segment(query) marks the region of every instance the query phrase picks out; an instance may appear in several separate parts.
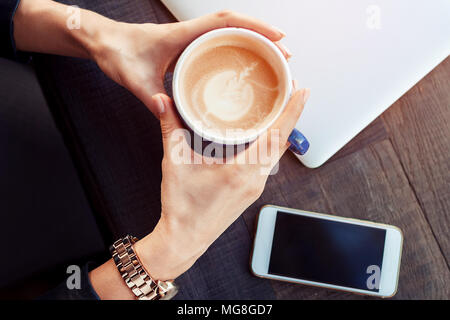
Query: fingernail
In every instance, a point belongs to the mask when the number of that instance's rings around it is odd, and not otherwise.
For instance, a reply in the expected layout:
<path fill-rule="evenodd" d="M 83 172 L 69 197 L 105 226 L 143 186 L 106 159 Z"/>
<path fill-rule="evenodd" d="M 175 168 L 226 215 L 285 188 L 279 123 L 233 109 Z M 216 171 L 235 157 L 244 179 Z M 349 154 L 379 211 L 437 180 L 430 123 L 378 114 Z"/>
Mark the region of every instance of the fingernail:
<path fill-rule="evenodd" d="M 303 101 L 305 105 L 308 100 L 309 99 L 311 90 L 309 88 L 306 88 L 305 90 L 304 88 Z"/>
<path fill-rule="evenodd" d="M 156 100 L 158 108 L 159 114 L 161 114 L 165 112 L 165 107 L 164 102 L 161 96 L 158 95 L 154 98 L 156 98 Z"/>
<path fill-rule="evenodd" d="M 288 139 L 291 145 L 290 144 L 289 150 L 299 155 L 304 155 L 308 150 L 310 146 L 309 142 L 305 136 L 298 130 L 294 128 Z"/>
<path fill-rule="evenodd" d="M 299 86 L 298 87 L 298 82 L 295 78 L 293 81 L 293 90 L 296 91 L 297 91 Z"/>
<path fill-rule="evenodd" d="M 292 53 L 284 44 L 280 43 L 280 45 L 285 51 L 288 56 L 288 58 L 292 57 Z"/>
<path fill-rule="evenodd" d="M 286 33 L 282 30 L 279 28 L 275 26 L 272 26 L 272 28 L 273 28 L 279 32 L 282 36 L 282 37 L 286 37 Z"/>

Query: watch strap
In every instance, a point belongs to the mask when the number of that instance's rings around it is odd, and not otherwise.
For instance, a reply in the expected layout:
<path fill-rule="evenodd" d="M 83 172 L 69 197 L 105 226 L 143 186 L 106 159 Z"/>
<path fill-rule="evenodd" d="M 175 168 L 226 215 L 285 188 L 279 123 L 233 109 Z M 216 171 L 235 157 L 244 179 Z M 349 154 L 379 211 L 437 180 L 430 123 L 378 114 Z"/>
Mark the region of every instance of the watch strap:
<path fill-rule="evenodd" d="M 139 239 L 130 235 L 128 235 L 123 238 L 116 240 L 110 247 L 110 252 L 119 272 L 126 284 L 131 290 L 136 297 L 140 300 L 161 300 L 169 299 L 175 295 L 177 291 L 177 289 L 173 281 L 162 281 L 152 279 L 145 269 L 143 267 L 133 248 L 133 244 Z"/>

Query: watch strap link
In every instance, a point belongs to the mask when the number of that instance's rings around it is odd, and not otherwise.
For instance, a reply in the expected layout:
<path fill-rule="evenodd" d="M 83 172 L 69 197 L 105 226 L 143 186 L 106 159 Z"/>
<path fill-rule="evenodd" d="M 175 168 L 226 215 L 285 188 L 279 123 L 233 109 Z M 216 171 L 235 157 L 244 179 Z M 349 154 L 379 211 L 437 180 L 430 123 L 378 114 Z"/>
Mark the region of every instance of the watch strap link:
<path fill-rule="evenodd" d="M 122 277 L 127 285 L 139 300 L 153 300 L 166 299 L 170 298 L 166 294 L 171 291 L 175 291 L 176 288 L 172 281 L 165 281 L 153 280 L 142 266 L 133 248 L 133 245 L 138 239 L 132 236 L 128 235 L 127 236 L 116 241 L 110 246 L 110 251 L 114 261 Z M 174 296 L 171 293 L 170 296 Z"/>

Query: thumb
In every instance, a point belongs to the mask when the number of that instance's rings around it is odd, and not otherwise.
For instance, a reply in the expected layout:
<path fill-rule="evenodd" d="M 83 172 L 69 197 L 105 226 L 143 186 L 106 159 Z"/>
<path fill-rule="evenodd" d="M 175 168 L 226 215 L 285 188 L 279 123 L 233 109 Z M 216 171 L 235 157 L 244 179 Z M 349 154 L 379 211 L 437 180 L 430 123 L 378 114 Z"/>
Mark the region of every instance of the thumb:
<path fill-rule="evenodd" d="M 154 115 L 157 118 L 159 118 L 160 110 L 159 100 L 155 98 L 160 93 L 166 92 L 165 91 L 162 81 L 161 83 L 153 84 L 142 85 L 134 87 L 129 87 L 135 90 L 130 90 L 135 94 L 137 98 L 141 100 L 146 106 Z"/>
<path fill-rule="evenodd" d="M 164 94 L 160 93 L 152 96 L 153 103 L 157 108 L 159 115 L 163 143 L 165 146 L 172 134 L 175 130 L 184 128 L 176 110 L 173 102 L 171 98 Z"/>

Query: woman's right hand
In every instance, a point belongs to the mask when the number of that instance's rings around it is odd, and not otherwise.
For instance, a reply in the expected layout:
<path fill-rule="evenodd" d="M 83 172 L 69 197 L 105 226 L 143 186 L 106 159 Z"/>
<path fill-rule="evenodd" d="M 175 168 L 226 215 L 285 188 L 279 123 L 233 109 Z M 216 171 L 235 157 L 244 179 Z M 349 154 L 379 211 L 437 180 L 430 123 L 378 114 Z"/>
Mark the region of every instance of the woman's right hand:
<path fill-rule="evenodd" d="M 148 272 L 153 278 L 161 280 L 175 279 L 189 268 L 206 250 L 262 193 L 270 171 L 277 163 L 289 146 L 288 138 L 298 120 L 309 94 L 309 89 L 295 90 L 283 113 L 268 131 L 268 135 L 261 136 L 245 150 L 236 155 L 225 164 L 208 163 L 208 158 L 194 153 L 188 145 L 186 139 L 181 138 L 180 131 L 183 127 L 172 102 L 168 96 L 160 94 L 154 97 L 156 103 L 160 105 L 160 118 L 164 152 L 162 167 L 162 177 L 161 194 L 162 208 L 161 217 L 153 232 L 134 245 L 137 253 Z M 260 158 L 253 164 L 248 163 L 249 153 L 256 152 L 261 148 L 275 151 L 263 164 Z M 183 147 L 190 151 L 190 160 L 198 159 L 189 164 L 180 163 L 177 152 Z"/>

